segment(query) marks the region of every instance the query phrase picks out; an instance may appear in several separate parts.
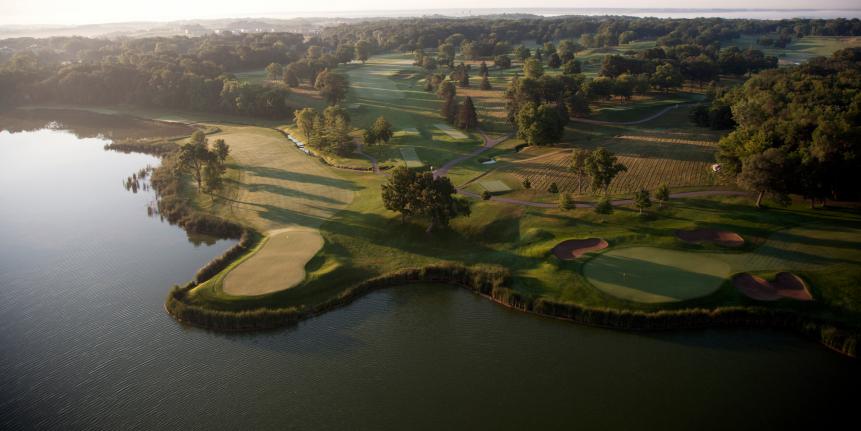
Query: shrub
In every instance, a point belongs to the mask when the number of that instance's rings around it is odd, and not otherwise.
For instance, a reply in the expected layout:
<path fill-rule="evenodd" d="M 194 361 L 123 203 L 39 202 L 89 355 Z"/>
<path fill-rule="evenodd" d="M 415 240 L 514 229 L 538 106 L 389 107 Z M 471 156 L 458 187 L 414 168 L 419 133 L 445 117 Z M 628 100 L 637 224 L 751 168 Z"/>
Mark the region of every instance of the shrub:
<path fill-rule="evenodd" d="M 486 190 L 481 195 L 483 200 L 490 200 L 492 196 L 491 192 Z"/>
<path fill-rule="evenodd" d="M 558 187 L 556 183 L 554 182 L 552 183 L 551 183 L 548 189 L 548 192 L 553 193 L 558 193 Z"/>
<path fill-rule="evenodd" d="M 531 187 L 531 183 L 529 179 L 528 178 L 524 178 L 522 185 L 524 189 L 530 189 Z"/>
<path fill-rule="evenodd" d="M 602 197 L 597 202 L 594 209 L 596 213 L 603 214 L 608 214 L 612 213 L 613 209 L 612 204 L 608 198 Z"/>

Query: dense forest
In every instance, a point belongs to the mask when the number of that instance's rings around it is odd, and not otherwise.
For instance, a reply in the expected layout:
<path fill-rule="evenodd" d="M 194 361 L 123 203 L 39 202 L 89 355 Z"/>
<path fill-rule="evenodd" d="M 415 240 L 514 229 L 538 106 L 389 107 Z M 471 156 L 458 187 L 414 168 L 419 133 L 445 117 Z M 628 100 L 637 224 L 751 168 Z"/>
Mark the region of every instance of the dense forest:
<path fill-rule="evenodd" d="M 764 71 L 715 99 L 711 110 L 729 110 L 736 128 L 721 140 L 718 158 L 730 173 L 736 174 L 740 185 L 762 195 L 768 193 L 785 202 L 790 193 L 805 196 L 814 205 L 818 200 L 858 198 L 857 181 L 861 166 L 858 144 L 861 140 L 861 48 L 839 50 L 828 58 L 817 58 L 800 66 Z"/>
<path fill-rule="evenodd" d="M 776 59 L 756 50 L 721 48 L 722 43 L 744 34 L 779 36 L 760 38 L 773 45 L 809 35 L 861 35 L 861 20 L 814 20 L 801 19 L 777 21 L 710 19 L 681 20 L 648 18 L 571 16 L 554 18 L 436 18 L 376 20 L 328 27 L 318 34 L 309 36 L 287 33 L 224 33 L 193 37 L 156 37 L 112 40 L 71 37 L 5 39 L 0 44 L 0 106 L 31 103 L 122 104 L 216 112 L 270 118 L 288 118 L 297 107 L 290 103 L 290 88 L 305 84 L 318 88 L 333 105 L 342 99 L 348 84 L 342 75 L 321 73 L 352 60 L 364 61 L 374 53 L 395 50 L 422 53 L 421 64 L 430 70 L 446 66 L 455 70 L 454 54 L 459 51 L 465 58 L 494 60 L 496 66 L 510 65 L 509 55 L 537 59 L 552 67 L 561 67 L 574 79 L 560 82 L 540 81 L 541 87 L 523 90 L 534 102 L 566 100 L 567 110 L 576 114 L 584 109 L 577 97 L 628 97 L 646 81 L 661 90 L 680 85 L 680 79 L 706 84 L 721 74 L 748 74 L 776 66 Z M 622 46 L 634 40 L 657 40 L 658 47 L 636 54 L 607 56 L 599 79 L 584 86 L 574 54 L 581 49 Z M 266 67 L 271 79 L 284 81 L 285 85 L 270 86 L 241 82 L 232 73 Z M 528 40 L 546 44 L 533 51 L 515 45 Z M 519 86 L 532 88 L 530 80 L 541 76 L 526 76 Z M 549 41 L 563 40 L 557 48 Z M 434 55 L 424 55 L 423 50 L 434 50 Z"/>

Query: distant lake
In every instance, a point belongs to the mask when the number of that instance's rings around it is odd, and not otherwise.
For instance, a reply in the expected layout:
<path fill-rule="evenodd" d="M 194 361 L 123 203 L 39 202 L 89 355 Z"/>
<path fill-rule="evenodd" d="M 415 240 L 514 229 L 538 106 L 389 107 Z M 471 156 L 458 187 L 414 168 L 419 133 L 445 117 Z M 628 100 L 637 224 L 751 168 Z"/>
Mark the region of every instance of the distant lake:
<path fill-rule="evenodd" d="M 501 429 L 756 429 L 818 425 L 856 414 L 860 376 L 856 362 L 789 333 L 768 331 L 697 331 L 637 334 L 590 328 L 512 311 L 450 286 L 411 286 L 374 292 L 351 305 L 283 330 L 259 334 L 219 334 L 181 326 L 166 315 L 162 304 L 170 286 L 190 280 L 197 268 L 232 245 L 231 241 L 194 245 L 182 230 L 147 215 L 146 209 L 154 197 L 150 191 L 127 192 L 121 183 L 129 174 L 159 161 L 151 156 L 104 151 L 104 138 L 80 138 L 65 130 L 45 129 L 0 135 L 0 429 L 146 429 L 296 429 L 393 430 L 470 428 Z"/>

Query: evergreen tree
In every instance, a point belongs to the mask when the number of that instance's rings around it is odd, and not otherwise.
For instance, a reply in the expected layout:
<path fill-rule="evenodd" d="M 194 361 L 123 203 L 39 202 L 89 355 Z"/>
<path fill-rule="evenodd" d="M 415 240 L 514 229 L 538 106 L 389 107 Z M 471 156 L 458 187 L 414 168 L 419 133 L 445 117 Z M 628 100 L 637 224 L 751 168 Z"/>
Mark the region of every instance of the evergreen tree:
<path fill-rule="evenodd" d="M 480 86 L 481 90 L 491 90 L 492 88 L 491 84 L 487 75 L 483 75 L 481 83 Z"/>
<path fill-rule="evenodd" d="M 477 115 L 473 101 L 471 97 L 467 96 L 460 107 L 457 119 L 457 127 L 464 130 L 471 130 L 477 127 L 478 123 Z"/>

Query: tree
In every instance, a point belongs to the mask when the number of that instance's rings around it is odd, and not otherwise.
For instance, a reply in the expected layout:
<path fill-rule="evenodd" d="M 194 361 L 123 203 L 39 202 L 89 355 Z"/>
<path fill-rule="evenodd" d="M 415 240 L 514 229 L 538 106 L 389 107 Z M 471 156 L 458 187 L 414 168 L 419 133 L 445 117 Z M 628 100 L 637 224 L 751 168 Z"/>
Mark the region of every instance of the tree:
<path fill-rule="evenodd" d="M 314 121 L 318 114 L 316 110 L 309 107 L 294 111 L 295 122 L 301 133 L 307 138 L 309 138 L 313 129 Z"/>
<path fill-rule="evenodd" d="M 431 232 L 434 228 L 447 226 L 451 219 L 461 215 L 469 216 L 471 212 L 468 201 L 453 196 L 458 192 L 447 176 L 435 177 L 432 172 L 427 171 L 417 174 L 417 190 L 420 202 L 421 214 L 431 217 L 431 223 L 426 232 Z"/>
<path fill-rule="evenodd" d="M 404 223 L 407 217 L 421 211 L 416 186 L 416 172 L 403 166 L 399 166 L 391 171 L 391 174 L 386 182 L 382 186 L 382 198 L 386 209 L 400 213 L 402 223 Z"/>
<path fill-rule="evenodd" d="M 388 143 L 392 136 L 394 132 L 391 124 L 382 116 L 379 116 L 373 124 L 372 129 L 374 137 L 376 138 L 374 142 L 381 142 Z"/>
<path fill-rule="evenodd" d="M 483 200 L 490 200 L 492 196 L 492 194 L 490 191 L 486 190 L 482 192 L 481 196 Z"/>
<path fill-rule="evenodd" d="M 190 171 L 196 182 L 198 191 L 202 190 L 204 168 L 208 161 L 213 158 L 213 154 L 208 150 L 208 143 L 203 131 L 197 130 L 191 135 L 190 143 L 183 145 L 180 149 L 178 156 L 178 166 L 181 171 Z"/>
<path fill-rule="evenodd" d="M 476 110 L 471 97 L 467 96 L 460 107 L 457 118 L 457 127 L 464 130 L 471 130 L 477 127 L 478 123 Z"/>
<path fill-rule="evenodd" d="M 284 70 L 281 64 L 272 62 L 268 65 L 265 70 L 266 70 L 268 79 L 273 81 L 282 78 Z"/>
<path fill-rule="evenodd" d="M 629 74 L 625 73 L 618 76 L 614 81 L 613 94 L 620 97 L 624 98 L 626 100 L 630 100 L 633 94 L 636 83 L 635 78 Z"/>
<path fill-rule="evenodd" d="M 525 60 L 531 57 L 531 53 L 529 49 L 523 45 L 520 45 L 514 48 L 514 56 L 522 62 L 525 62 Z"/>
<path fill-rule="evenodd" d="M 334 105 L 345 99 L 348 88 L 348 81 L 346 75 L 328 71 L 330 70 L 326 69 L 319 74 L 315 82 L 315 88 L 319 90 L 322 96 L 327 100 L 330 105 Z"/>
<path fill-rule="evenodd" d="M 599 147 L 589 155 L 585 164 L 586 172 L 592 180 L 592 191 L 604 190 L 604 196 L 607 196 L 610 183 L 619 173 L 627 171 L 627 167 L 623 164 L 618 162 L 616 156 L 612 153 L 601 147 Z"/>
<path fill-rule="evenodd" d="M 203 172 L 203 178 L 205 189 L 210 192 L 220 189 L 223 185 L 222 176 L 226 169 L 223 164 L 217 157 L 210 157 L 205 161 Z"/>
<path fill-rule="evenodd" d="M 443 43 L 438 46 L 437 54 L 441 61 L 446 64 L 450 64 L 454 61 L 455 53 L 455 48 L 453 44 L 449 43 Z"/>
<path fill-rule="evenodd" d="M 361 40 L 355 43 L 355 59 L 360 61 L 364 64 L 370 56 L 371 43 L 366 40 Z"/>
<path fill-rule="evenodd" d="M 572 59 L 565 62 L 563 66 L 563 74 L 577 74 L 581 73 L 581 65 L 580 60 Z"/>
<path fill-rule="evenodd" d="M 536 79 L 542 76 L 544 72 L 541 62 L 536 59 L 530 59 L 525 61 L 523 67 L 524 75 L 528 78 Z"/>
<path fill-rule="evenodd" d="M 557 182 L 552 182 L 548 188 L 548 192 L 553 193 L 558 193 L 559 191 L 558 187 L 556 183 Z"/>
<path fill-rule="evenodd" d="M 448 123 L 453 123 L 458 115 L 457 102 L 455 98 L 456 92 L 456 87 L 450 80 L 441 82 L 437 91 L 437 95 L 443 99 L 443 103 L 441 109 L 441 113 Z"/>
<path fill-rule="evenodd" d="M 480 89 L 485 91 L 493 89 L 492 88 L 492 87 L 487 74 L 486 76 L 486 74 L 482 76 L 482 80 L 480 85 Z"/>
<path fill-rule="evenodd" d="M 560 117 L 560 113 L 556 106 L 549 104 L 543 104 L 539 105 L 531 102 L 528 102 L 522 106 L 515 116 L 515 124 L 517 129 L 518 137 L 525 140 L 528 145 L 543 145 L 561 140 L 564 131 L 565 121 Z"/>
<path fill-rule="evenodd" d="M 378 138 L 375 134 L 373 130 L 374 129 L 365 129 L 362 133 L 363 138 L 363 142 L 367 145 L 371 145 L 375 144 L 378 140 Z"/>
<path fill-rule="evenodd" d="M 531 189 L 531 183 L 529 179 L 528 178 L 524 178 L 522 182 L 522 185 L 524 189 Z"/>
<path fill-rule="evenodd" d="M 226 159 L 229 154 L 229 145 L 227 145 L 224 139 L 217 139 L 214 144 L 213 148 L 213 152 L 217 158 L 221 163 L 224 163 Z"/>
<path fill-rule="evenodd" d="M 676 88 L 681 86 L 683 81 L 683 77 L 676 67 L 671 64 L 668 63 L 657 66 L 654 74 L 652 75 L 651 82 L 653 86 L 666 92 L 671 88 Z"/>
<path fill-rule="evenodd" d="M 605 196 L 601 196 L 597 202 L 594 209 L 596 213 L 603 214 L 609 214 L 613 212 L 613 207 L 611 201 Z"/>
<path fill-rule="evenodd" d="M 584 149 L 574 149 L 572 152 L 572 161 L 570 167 L 571 170 L 577 178 L 577 192 L 582 194 L 582 187 L 584 178 L 586 175 L 586 161 L 590 154 L 588 150 Z"/>
<path fill-rule="evenodd" d="M 642 214 L 644 208 L 651 207 L 652 204 L 649 191 L 641 188 L 639 191 L 635 192 L 634 196 L 634 200 L 635 206 L 639 209 L 639 213 Z"/>
<path fill-rule="evenodd" d="M 500 69 L 506 69 L 510 67 L 511 67 L 511 58 L 507 55 L 499 55 L 494 58 L 494 66 Z"/>
<path fill-rule="evenodd" d="M 559 209 L 564 210 L 568 210 L 574 208 L 574 204 L 570 197 L 567 193 L 561 193 L 560 192 L 558 206 L 559 204 Z"/>
<path fill-rule="evenodd" d="M 299 86 L 300 84 L 298 77 L 293 69 L 289 67 L 284 69 L 283 76 L 283 82 L 289 87 L 294 88 Z"/>
<path fill-rule="evenodd" d="M 555 53 L 550 54 L 548 57 L 547 63 L 550 68 L 557 69 L 562 65 L 562 61 L 560 57 L 557 53 L 553 52 Z"/>
<path fill-rule="evenodd" d="M 767 193 L 773 194 L 782 202 L 786 202 L 786 157 L 782 150 L 775 148 L 770 148 L 759 154 L 754 154 L 743 160 L 742 169 L 737 178 L 738 183 L 742 188 L 759 193 L 754 206 L 760 209 L 763 196 Z"/>
<path fill-rule="evenodd" d="M 666 183 L 662 183 L 655 192 L 655 198 L 658 202 L 660 208 L 662 208 L 664 203 L 668 202 L 670 198 L 670 188 Z"/>
<path fill-rule="evenodd" d="M 488 67 L 485 61 L 482 61 L 480 64 L 480 68 L 479 73 L 481 76 L 486 77 L 489 73 Z"/>

